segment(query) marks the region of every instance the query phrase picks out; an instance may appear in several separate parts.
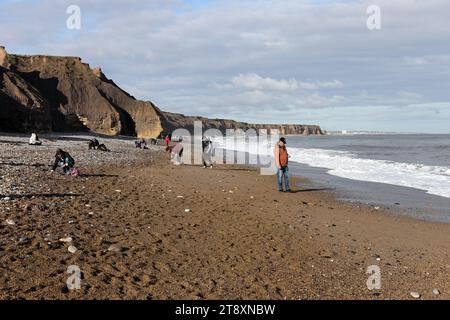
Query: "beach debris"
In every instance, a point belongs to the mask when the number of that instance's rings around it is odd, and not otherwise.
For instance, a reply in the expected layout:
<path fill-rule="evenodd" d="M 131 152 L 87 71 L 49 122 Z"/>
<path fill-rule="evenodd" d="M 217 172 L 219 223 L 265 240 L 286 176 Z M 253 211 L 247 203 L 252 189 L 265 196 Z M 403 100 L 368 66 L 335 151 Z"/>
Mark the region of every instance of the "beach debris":
<path fill-rule="evenodd" d="M 6 222 L 6 224 L 12 226 L 16 224 L 14 220 L 10 219 L 8 219 L 4 222 Z"/>
<path fill-rule="evenodd" d="M 254 199 L 254 196 L 250 196 L 250 199 Z"/>
<path fill-rule="evenodd" d="M 177 198 L 182 199 L 185 197 L 183 196 L 179 195 L 181 196 L 177 196 Z"/>
<path fill-rule="evenodd" d="M 71 224 L 75 224 L 77 222 L 75 220 L 71 220 L 67 223 Z"/>
<path fill-rule="evenodd" d="M 119 193 L 123 192 L 120 190 L 115 190 L 115 192 Z"/>
<path fill-rule="evenodd" d="M 58 240 L 61 242 L 66 243 L 70 243 L 74 240 L 73 239 L 72 237 L 65 237 L 67 238 L 62 238 Z"/>
<path fill-rule="evenodd" d="M 418 299 L 422 296 L 417 292 L 411 292 L 410 294 L 414 299 Z"/>
<path fill-rule="evenodd" d="M 435 289 L 432 290 L 432 293 L 437 296 L 438 295 L 442 294 L 441 293 L 440 290 L 435 288 Z"/>
<path fill-rule="evenodd" d="M 191 209 L 185 209 L 185 213 L 190 213 L 191 211 Z"/>
<path fill-rule="evenodd" d="M 380 207 L 378 206 L 374 207 L 374 209 L 378 211 L 379 209 L 380 211 Z"/>
<path fill-rule="evenodd" d="M 88 215 L 93 216 L 94 214 L 94 212 L 89 212 Z"/>
<path fill-rule="evenodd" d="M 75 246 L 71 245 L 68 247 L 68 251 L 73 254 L 77 252 L 78 250 Z"/>
<path fill-rule="evenodd" d="M 232 194 L 235 192 L 231 190 L 230 189 L 229 193 Z"/>
<path fill-rule="evenodd" d="M 9 201 L 12 199 L 9 197 L 4 197 L 3 200 L 5 201 Z"/>

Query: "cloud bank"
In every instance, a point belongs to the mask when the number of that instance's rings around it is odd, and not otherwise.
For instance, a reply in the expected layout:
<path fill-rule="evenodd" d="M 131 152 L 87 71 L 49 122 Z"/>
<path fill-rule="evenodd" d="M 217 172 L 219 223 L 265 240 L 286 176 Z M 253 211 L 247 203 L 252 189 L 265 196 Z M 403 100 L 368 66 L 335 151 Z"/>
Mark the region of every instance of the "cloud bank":
<path fill-rule="evenodd" d="M 193 1 L 171 0 L 138 1 L 100 0 L 95 1 L 37 0 L 33 1 L 7 0 L 0 2 L 0 42 L 11 52 L 30 54 L 78 55 L 93 66 L 101 66 L 105 73 L 137 98 L 151 100 L 165 110 L 212 117 L 223 117 L 253 122 L 302 123 L 320 124 L 329 130 L 368 130 L 422 132 L 450 132 L 450 50 L 448 20 L 450 2 L 446 0 L 416 1 L 412 0 L 376 1 L 381 8 L 382 30 L 371 31 L 366 28 L 367 8 L 372 1 L 241 0 Z M 66 30 L 66 8 L 72 4 L 78 4 L 82 11 L 82 30 Z"/>

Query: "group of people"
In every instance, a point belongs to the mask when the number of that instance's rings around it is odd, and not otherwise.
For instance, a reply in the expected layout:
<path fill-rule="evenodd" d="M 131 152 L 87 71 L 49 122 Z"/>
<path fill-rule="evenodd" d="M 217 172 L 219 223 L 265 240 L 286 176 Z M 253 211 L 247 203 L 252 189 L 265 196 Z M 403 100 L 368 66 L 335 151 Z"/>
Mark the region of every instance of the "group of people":
<path fill-rule="evenodd" d="M 61 167 L 65 175 L 77 176 L 79 174 L 79 170 L 75 166 L 75 160 L 68 152 L 58 148 L 54 158 L 54 162 L 52 167 L 51 172 L 55 172 L 58 167 Z M 95 138 L 88 141 L 88 150 L 97 150 L 106 152 L 110 152 L 106 145 L 101 143 Z"/>
<path fill-rule="evenodd" d="M 289 181 L 289 160 L 290 156 L 288 153 L 286 145 L 287 145 L 286 139 L 282 136 L 274 147 L 274 158 L 277 171 L 277 180 L 279 192 L 291 192 Z M 58 166 L 62 168 L 65 175 L 77 175 L 78 171 L 75 167 L 75 161 L 69 153 L 61 149 L 58 149 L 55 155 L 55 159 L 51 171 L 54 172 Z M 166 151 L 171 154 L 171 161 L 176 165 L 181 165 L 184 149 L 183 145 L 180 143 L 175 143 L 171 144 L 172 135 L 168 134 L 164 140 L 164 145 L 166 145 Z M 212 154 L 213 152 L 213 144 L 210 138 L 204 136 L 202 139 L 202 148 L 203 154 L 202 159 L 204 168 L 213 168 Z M 89 141 L 88 146 L 89 150 L 98 150 L 106 152 L 110 151 L 105 144 L 101 144 L 95 137 Z M 33 132 L 29 140 L 29 145 L 38 146 L 43 145 L 36 133 Z M 137 148 L 144 149 L 148 149 L 147 143 L 144 138 L 142 138 L 134 143 Z"/>
<path fill-rule="evenodd" d="M 166 152 L 169 152 L 171 155 L 171 161 L 176 165 L 180 165 L 183 163 L 182 160 L 184 149 L 183 145 L 180 143 L 174 143 L 170 144 L 171 139 L 170 135 L 165 138 Z M 213 150 L 213 144 L 209 137 L 202 136 L 202 159 L 204 168 L 213 168 L 213 162 L 212 158 Z"/>
<path fill-rule="evenodd" d="M 287 150 L 286 144 L 287 146 L 286 138 L 281 137 L 274 148 L 274 158 L 275 162 L 278 187 L 279 192 L 292 192 L 289 181 L 289 160 L 290 156 Z M 182 158 L 184 149 L 182 143 L 175 143 L 170 145 L 170 141 L 171 137 L 168 135 L 165 141 L 166 146 L 166 151 L 171 153 L 171 161 L 176 165 L 182 165 Z M 213 168 L 212 154 L 213 152 L 213 142 L 207 137 L 202 137 L 202 146 L 203 154 L 202 159 L 204 168 Z"/>
<path fill-rule="evenodd" d="M 57 149 L 52 167 L 51 172 L 55 172 L 58 167 L 62 168 L 64 174 L 67 175 L 77 176 L 79 173 L 78 169 L 75 166 L 75 161 L 73 157 L 67 152 L 61 149 Z M 88 141 L 88 150 L 97 150 L 107 152 L 111 151 L 105 145 L 101 143 L 95 138 Z M 29 139 L 29 145 L 34 146 L 42 146 L 42 142 L 36 133 L 32 133 Z"/>

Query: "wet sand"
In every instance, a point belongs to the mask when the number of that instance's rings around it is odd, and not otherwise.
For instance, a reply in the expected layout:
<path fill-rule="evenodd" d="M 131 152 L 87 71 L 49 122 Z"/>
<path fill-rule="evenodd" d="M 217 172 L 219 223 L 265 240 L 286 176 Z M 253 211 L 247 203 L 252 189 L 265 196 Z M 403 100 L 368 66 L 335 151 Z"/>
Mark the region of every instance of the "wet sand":
<path fill-rule="evenodd" d="M 305 179 L 294 179 L 298 192 L 291 194 L 279 194 L 273 177 L 261 176 L 255 169 L 233 166 L 220 166 L 212 170 L 194 166 L 173 167 L 162 149 L 135 150 L 132 141 L 105 140 L 114 153 L 88 152 L 83 138 L 60 140 L 43 140 L 47 146 L 37 149 L 23 144 L 24 138 L 2 137 L 0 147 L 0 269 L 0 299 L 412 299 L 410 292 L 419 292 L 423 299 L 450 299 L 450 225 L 414 220 L 381 212 L 372 208 L 338 202 L 323 190 L 314 190 Z M 76 178 L 48 173 L 54 148 L 59 145 L 65 145 L 78 162 L 83 175 Z M 367 267 L 378 264 L 382 273 L 382 290 L 369 291 L 367 287 Z M 66 285 L 67 267 L 77 265 L 82 273 L 81 290 L 68 291 Z M 73 254 L 68 251 L 69 243 L 59 242 L 59 238 L 73 237 L 72 245 L 79 250 Z M 442 293 L 436 296 L 431 291 L 436 288 Z"/>

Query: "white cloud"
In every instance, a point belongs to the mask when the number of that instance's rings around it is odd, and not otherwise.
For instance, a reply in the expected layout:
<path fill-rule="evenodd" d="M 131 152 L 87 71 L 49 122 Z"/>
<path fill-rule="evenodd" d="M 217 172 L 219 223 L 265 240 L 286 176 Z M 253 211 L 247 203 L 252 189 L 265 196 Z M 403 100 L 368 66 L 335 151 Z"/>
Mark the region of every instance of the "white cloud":
<path fill-rule="evenodd" d="M 279 122 L 304 121 L 322 123 L 341 122 L 338 112 L 344 108 L 351 108 L 352 117 L 357 117 L 359 112 L 364 125 L 376 127 L 377 122 L 366 116 L 369 109 L 379 113 L 389 109 L 389 115 L 379 115 L 384 120 L 401 115 L 405 106 L 450 101 L 450 49 L 448 21 L 450 1 L 378 0 L 377 4 L 382 8 L 382 30 L 373 32 L 366 29 L 366 8 L 373 1 L 363 0 L 348 1 L 268 0 L 218 0 L 195 6 L 187 0 L 124 1 L 120 0 L 77 0 L 83 15 L 82 31 L 72 32 L 65 28 L 66 8 L 72 0 L 0 1 L 0 41 L 11 52 L 32 54 L 36 53 L 80 56 L 93 66 L 101 66 L 106 74 L 138 98 L 152 100 L 164 109 L 190 114 L 219 115 L 243 119 L 253 118 L 253 122 L 275 119 Z M 445 117 L 448 113 L 435 113 L 443 106 L 439 104 L 429 109 L 431 117 Z M 390 106 L 386 110 L 379 106 Z"/>
<path fill-rule="evenodd" d="M 257 74 L 253 73 L 247 74 L 241 74 L 232 78 L 231 81 L 232 85 L 238 88 L 243 88 L 259 90 L 284 91 L 311 90 L 316 90 L 322 88 L 340 88 L 344 85 L 342 82 L 337 80 L 326 82 L 314 81 L 316 82 L 305 82 L 297 81 L 294 77 L 288 80 L 284 79 L 279 80 L 273 79 L 269 77 L 262 77 Z"/>

